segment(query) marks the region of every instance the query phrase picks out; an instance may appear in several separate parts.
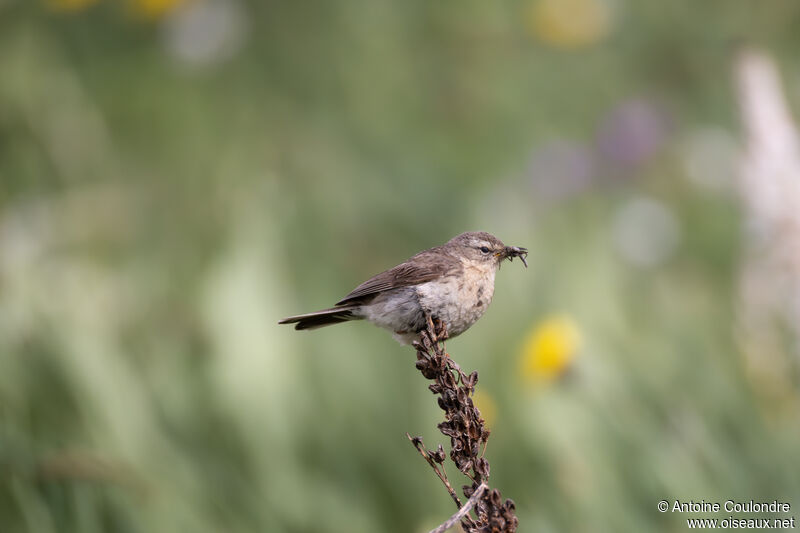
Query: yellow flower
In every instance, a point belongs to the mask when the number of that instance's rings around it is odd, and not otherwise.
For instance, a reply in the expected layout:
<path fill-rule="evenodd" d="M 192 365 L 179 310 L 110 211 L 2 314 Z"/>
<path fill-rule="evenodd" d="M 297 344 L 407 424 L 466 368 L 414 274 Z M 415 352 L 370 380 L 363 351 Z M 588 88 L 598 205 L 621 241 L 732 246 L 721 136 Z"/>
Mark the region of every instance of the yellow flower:
<path fill-rule="evenodd" d="M 607 0 L 534 0 L 529 6 L 527 15 L 528 29 L 534 36 L 550 46 L 567 49 L 572 49 L 594 44 L 603 38 L 609 33 L 612 23 L 612 11 Z"/>
<path fill-rule="evenodd" d="M 521 354 L 522 375 L 526 380 L 543 381 L 551 381 L 559 377 L 568 369 L 581 345 L 581 336 L 577 325 L 569 318 L 565 316 L 550 316 L 535 326 L 525 340 Z"/>
<path fill-rule="evenodd" d="M 165 16 L 178 7 L 183 4 L 186 0 L 128 0 L 133 14 L 139 17 L 151 20 L 156 20 Z"/>
<path fill-rule="evenodd" d="M 47 6 L 51 9 L 56 11 L 75 12 L 85 9 L 98 2 L 100 0 L 47 0 Z"/>
<path fill-rule="evenodd" d="M 473 402 L 480 412 L 481 416 L 484 420 L 487 427 L 491 427 L 496 419 L 497 410 L 496 403 L 492 396 L 488 393 L 482 390 L 476 390 L 473 395 Z"/>

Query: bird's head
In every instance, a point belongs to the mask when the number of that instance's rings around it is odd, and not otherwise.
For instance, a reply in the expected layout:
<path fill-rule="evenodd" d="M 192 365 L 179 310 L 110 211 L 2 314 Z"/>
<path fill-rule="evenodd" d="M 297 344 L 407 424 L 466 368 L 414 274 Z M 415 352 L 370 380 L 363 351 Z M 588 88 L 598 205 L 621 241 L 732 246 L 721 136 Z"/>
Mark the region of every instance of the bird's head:
<path fill-rule="evenodd" d="M 450 247 L 456 252 L 459 257 L 471 261 L 484 264 L 490 264 L 498 267 L 503 260 L 507 259 L 511 260 L 515 257 L 519 257 L 523 264 L 527 267 L 526 257 L 528 252 L 526 248 L 505 245 L 500 239 L 486 232 L 467 232 L 459 235 L 450 240 L 445 246 Z"/>

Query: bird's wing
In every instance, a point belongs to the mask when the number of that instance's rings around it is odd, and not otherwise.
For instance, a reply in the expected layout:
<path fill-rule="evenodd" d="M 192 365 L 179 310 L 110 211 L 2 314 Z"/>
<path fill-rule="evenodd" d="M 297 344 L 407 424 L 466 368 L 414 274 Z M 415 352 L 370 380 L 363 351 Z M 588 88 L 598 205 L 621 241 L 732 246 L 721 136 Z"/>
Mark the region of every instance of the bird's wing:
<path fill-rule="evenodd" d="M 430 281 L 448 273 L 457 271 L 462 267 L 459 260 L 449 255 L 438 253 L 432 250 L 427 250 L 416 255 L 407 261 L 377 275 L 362 283 L 336 304 L 338 306 L 362 302 L 380 292 L 392 289 L 406 287 Z"/>

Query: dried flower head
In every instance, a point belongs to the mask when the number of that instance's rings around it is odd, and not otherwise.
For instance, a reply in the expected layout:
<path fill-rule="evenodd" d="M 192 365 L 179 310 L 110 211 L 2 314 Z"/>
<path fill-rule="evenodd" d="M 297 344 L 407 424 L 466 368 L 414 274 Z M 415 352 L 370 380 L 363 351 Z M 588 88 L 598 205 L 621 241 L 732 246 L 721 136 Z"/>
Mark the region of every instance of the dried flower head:
<path fill-rule="evenodd" d="M 422 333 L 420 342 L 413 344 L 417 350 L 416 366 L 425 378 L 434 381 L 428 388 L 436 395 L 438 404 L 445 414 L 445 420 L 438 425 L 439 430 L 450 439 L 450 458 L 459 470 L 472 481 L 462 487 L 463 495 L 470 499 L 463 508 L 444 471 L 445 452 L 440 444 L 435 451 L 427 451 L 420 437 L 408 437 L 446 486 L 452 498 L 462 510 L 454 516 L 460 518 L 462 527 L 466 532 L 497 533 L 514 533 L 518 525 L 514 502 L 508 498 L 503 502 L 498 489 L 487 490 L 490 468 L 488 460 L 483 456 L 490 433 L 472 399 L 478 380 L 477 370 L 467 375 L 445 351 L 443 342 L 438 340 L 446 337 L 446 332 L 429 321 L 429 329 Z M 471 504 L 472 516 L 463 510 Z M 434 531 L 444 531 L 448 521 Z"/>

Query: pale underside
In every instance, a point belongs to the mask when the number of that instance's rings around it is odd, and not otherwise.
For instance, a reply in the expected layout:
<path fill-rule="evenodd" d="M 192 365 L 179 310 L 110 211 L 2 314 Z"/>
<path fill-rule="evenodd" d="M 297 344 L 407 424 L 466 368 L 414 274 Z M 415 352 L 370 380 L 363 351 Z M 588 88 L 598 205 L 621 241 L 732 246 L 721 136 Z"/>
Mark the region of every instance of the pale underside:
<path fill-rule="evenodd" d="M 461 275 L 445 276 L 413 286 L 396 288 L 380 292 L 371 300 L 352 310 L 354 315 L 369 321 L 392 332 L 396 340 L 403 344 L 408 344 L 418 338 L 418 332 L 425 327 L 426 313 L 432 317 L 443 321 L 451 338 L 461 334 L 476 322 L 485 312 L 493 297 L 496 264 L 481 263 L 461 259 L 462 267 Z"/>

